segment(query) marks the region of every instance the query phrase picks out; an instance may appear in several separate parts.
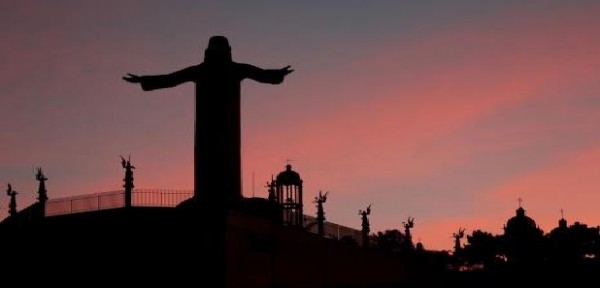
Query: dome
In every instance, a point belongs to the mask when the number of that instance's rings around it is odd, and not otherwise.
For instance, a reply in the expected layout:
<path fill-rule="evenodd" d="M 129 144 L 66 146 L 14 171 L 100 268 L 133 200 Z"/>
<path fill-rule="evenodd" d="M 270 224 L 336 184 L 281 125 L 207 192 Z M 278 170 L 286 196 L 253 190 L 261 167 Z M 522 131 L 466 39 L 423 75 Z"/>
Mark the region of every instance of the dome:
<path fill-rule="evenodd" d="M 525 215 L 525 210 L 521 207 L 519 207 L 516 211 L 516 216 L 513 217 L 508 220 L 506 225 L 506 229 L 511 231 L 513 227 L 520 230 L 529 228 L 533 229 L 537 229 L 537 225 L 533 219 Z"/>
<path fill-rule="evenodd" d="M 276 184 L 279 185 L 292 185 L 301 186 L 302 182 L 302 181 L 299 174 L 291 169 L 291 165 L 288 164 L 285 171 L 279 173 L 276 178 Z"/>
<path fill-rule="evenodd" d="M 516 215 L 508 220 L 504 228 L 505 232 L 505 236 L 518 238 L 523 237 L 527 237 L 543 233 L 537 226 L 535 221 L 531 218 L 525 215 L 525 210 L 520 207 L 516 211 Z"/>

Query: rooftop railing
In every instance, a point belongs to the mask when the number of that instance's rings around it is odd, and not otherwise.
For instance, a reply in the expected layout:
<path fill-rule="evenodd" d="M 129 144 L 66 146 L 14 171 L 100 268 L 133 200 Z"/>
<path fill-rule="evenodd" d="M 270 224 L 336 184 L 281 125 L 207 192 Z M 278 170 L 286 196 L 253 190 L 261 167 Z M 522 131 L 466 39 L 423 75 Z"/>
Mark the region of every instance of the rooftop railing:
<path fill-rule="evenodd" d="M 125 207 L 125 191 L 119 190 L 85 195 L 61 198 L 51 199 L 46 202 L 46 216 L 53 216 L 95 211 L 112 209 Z M 182 202 L 193 197 L 193 190 L 146 189 L 134 189 L 132 192 L 132 206 L 137 207 L 175 207 Z M 326 221 L 324 224 L 324 233 L 327 238 L 340 239 L 347 236 L 360 240 L 361 232 L 355 229 Z M 317 233 L 316 224 L 316 217 L 304 215 L 304 227 L 308 232 Z"/>
<path fill-rule="evenodd" d="M 112 191 L 86 195 L 53 199 L 48 200 L 46 204 L 46 216 L 51 216 L 111 209 L 125 207 L 125 191 L 121 190 L 119 191 Z M 139 207 L 174 207 L 184 201 L 193 197 L 193 190 L 176 190 L 154 189 L 134 189 L 132 192 L 132 206 Z"/>

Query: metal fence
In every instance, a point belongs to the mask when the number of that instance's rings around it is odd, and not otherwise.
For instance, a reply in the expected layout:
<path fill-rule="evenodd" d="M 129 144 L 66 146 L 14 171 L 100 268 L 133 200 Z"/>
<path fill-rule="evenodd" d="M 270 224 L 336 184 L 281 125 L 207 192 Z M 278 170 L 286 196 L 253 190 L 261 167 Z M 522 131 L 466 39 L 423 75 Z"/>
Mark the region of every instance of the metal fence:
<path fill-rule="evenodd" d="M 52 216 L 110 209 L 125 207 L 125 191 L 119 190 L 86 195 L 53 199 L 48 200 L 46 204 L 46 216 Z M 142 189 L 134 189 L 132 192 L 132 206 L 139 207 L 174 207 L 184 201 L 193 197 L 193 190 Z M 361 235 L 361 231 L 356 229 L 329 222 L 324 222 L 324 231 L 325 237 L 336 239 L 340 239 L 344 237 L 351 237 L 359 242 L 362 240 Z M 315 216 L 304 215 L 304 228 L 308 231 L 317 234 L 317 220 Z"/>
<path fill-rule="evenodd" d="M 125 192 L 121 190 L 79 196 L 51 199 L 46 204 L 46 216 L 50 216 L 85 212 L 125 207 Z M 132 206 L 143 207 L 174 207 L 193 196 L 193 190 L 175 190 L 153 189 L 134 189 L 132 192 Z"/>
<path fill-rule="evenodd" d="M 324 237 L 339 240 L 345 237 L 350 237 L 356 240 L 359 245 L 363 244 L 362 243 L 362 234 L 361 230 L 356 229 L 331 222 L 325 221 L 323 226 L 324 230 Z M 304 228 L 309 232 L 316 234 L 318 233 L 317 218 L 313 216 L 308 215 L 304 215 Z"/>
<path fill-rule="evenodd" d="M 193 190 L 175 190 L 153 189 L 134 189 L 132 195 L 132 206 L 151 207 L 174 207 L 184 201 L 193 197 Z"/>

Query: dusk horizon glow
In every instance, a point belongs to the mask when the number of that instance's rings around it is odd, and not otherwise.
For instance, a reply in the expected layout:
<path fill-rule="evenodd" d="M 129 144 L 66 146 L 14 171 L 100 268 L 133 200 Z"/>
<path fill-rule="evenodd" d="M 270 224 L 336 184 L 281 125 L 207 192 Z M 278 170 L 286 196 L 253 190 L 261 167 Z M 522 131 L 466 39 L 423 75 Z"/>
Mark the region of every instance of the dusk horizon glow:
<path fill-rule="evenodd" d="M 301 3 L 224 1 L 208 4 L 195 1 L 105 1 L 101 3 L 22 1 L 0 4 L 0 97 L 0 186 L 10 182 L 18 194 L 19 210 L 36 199 L 35 167 L 42 167 L 47 177 L 48 197 L 56 198 L 123 189 L 120 155 L 131 155 L 136 188 L 193 189 L 194 86 L 190 83 L 174 88 L 146 92 L 120 79 L 127 73 L 148 75 L 169 73 L 201 62 L 210 35 L 225 35 L 230 41 L 234 61 L 271 69 L 290 65 L 294 70 L 281 85 L 266 85 L 247 80 L 242 82 L 242 180 L 244 197 L 267 197 L 266 183 L 289 163 L 304 178 L 304 214 L 315 215 L 314 197 L 321 191 L 329 191 L 325 220 L 360 230 L 359 211 L 372 203 L 371 232 L 402 228 L 402 221 L 414 216 L 413 240 L 422 242 L 426 249 L 452 250 L 453 233 L 464 227 L 467 235 L 478 229 L 500 235 L 506 220 L 515 215 L 519 197 L 526 212 L 545 233 L 557 226 L 563 209 L 569 224 L 578 221 L 594 227 L 600 225 L 600 86 L 600 3 L 593 1 L 418 1 L 386 1 L 368 4 L 361 1 L 345 1 L 343 5 L 310 1 Z M 0 196 L 0 217 L 5 218 L 9 199 L 4 192 Z"/>

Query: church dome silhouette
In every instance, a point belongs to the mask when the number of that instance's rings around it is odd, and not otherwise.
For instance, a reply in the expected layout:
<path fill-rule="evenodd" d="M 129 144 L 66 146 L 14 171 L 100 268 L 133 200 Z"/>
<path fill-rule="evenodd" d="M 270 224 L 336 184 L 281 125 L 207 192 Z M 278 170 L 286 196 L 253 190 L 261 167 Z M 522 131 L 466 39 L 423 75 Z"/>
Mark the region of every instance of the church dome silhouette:
<path fill-rule="evenodd" d="M 541 259 L 541 245 L 543 237 L 543 231 L 538 227 L 533 219 L 525 215 L 525 210 L 520 206 L 516 211 L 516 215 L 508 220 L 504 228 L 504 239 L 506 246 L 507 257 L 509 262 L 517 264 L 523 264 L 532 263 Z"/>
<path fill-rule="evenodd" d="M 292 170 L 291 164 L 287 164 L 286 166 L 286 170 L 279 173 L 276 178 L 276 183 L 279 185 L 283 185 L 287 186 L 292 185 L 301 186 L 302 182 L 300 175 L 296 172 Z"/>
<path fill-rule="evenodd" d="M 509 233 L 514 231 L 533 230 L 537 230 L 537 226 L 535 221 L 531 218 L 525 215 L 525 210 L 520 206 L 516 211 L 516 216 L 514 216 L 508 220 L 505 229 L 505 233 Z"/>

